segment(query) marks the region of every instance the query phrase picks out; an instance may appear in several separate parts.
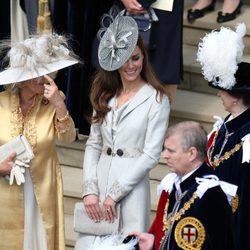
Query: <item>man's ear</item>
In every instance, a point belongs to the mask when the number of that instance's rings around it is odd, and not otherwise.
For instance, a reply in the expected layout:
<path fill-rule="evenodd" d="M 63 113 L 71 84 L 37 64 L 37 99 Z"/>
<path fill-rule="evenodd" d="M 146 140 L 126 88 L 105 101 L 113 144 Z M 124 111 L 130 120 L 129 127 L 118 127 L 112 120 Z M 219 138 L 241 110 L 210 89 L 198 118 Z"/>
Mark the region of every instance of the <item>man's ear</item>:
<path fill-rule="evenodd" d="M 197 152 L 198 154 L 196 147 L 190 147 L 189 150 L 189 158 L 191 162 L 195 160 L 196 158 L 197 160 Z"/>

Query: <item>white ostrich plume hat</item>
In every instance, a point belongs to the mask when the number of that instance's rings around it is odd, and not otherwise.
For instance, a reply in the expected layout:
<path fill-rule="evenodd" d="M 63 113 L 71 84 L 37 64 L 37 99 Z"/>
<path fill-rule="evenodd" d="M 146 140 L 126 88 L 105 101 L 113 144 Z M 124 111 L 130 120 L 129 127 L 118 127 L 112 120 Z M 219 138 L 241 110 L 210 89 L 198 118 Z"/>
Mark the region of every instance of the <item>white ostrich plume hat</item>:
<path fill-rule="evenodd" d="M 238 68 L 238 64 L 242 61 L 243 50 L 244 50 L 243 38 L 246 32 L 246 27 L 244 23 L 241 23 L 236 26 L 236 31 L 231 30 L 230 28 L 222 27 L 218 30 L 214 30 L 201 39 L 201 41 L 198 46 L 197 61 L 201 63 L 202 69 L 202 73 L 205 79 L 210 82 L 210 85 L 223 89 L 230 90 L 236 83 L 235 74 Z"/>
<path fill-rule="evenodd" d="M 4 85 L 8 84 L 21 82 L 27 80 L 39 77 L 50 73 L 55 72 L 63 68 L 70 66 L 79 62 L 73 51 L 71 51 L 67 45 L 67 39 L 63 36 L 55 34 L 45 34 L 38 36 L 33 36 L 21 42 L 16 43 L 12 46 L 7 54 L 7 58 L 9 59 L 9 64 L 7 68 L 0 73 L 0 85 Z M 1 44 L 1 48 L 7 47 L 8 43 L 4 44 L 5 43 Z"/>

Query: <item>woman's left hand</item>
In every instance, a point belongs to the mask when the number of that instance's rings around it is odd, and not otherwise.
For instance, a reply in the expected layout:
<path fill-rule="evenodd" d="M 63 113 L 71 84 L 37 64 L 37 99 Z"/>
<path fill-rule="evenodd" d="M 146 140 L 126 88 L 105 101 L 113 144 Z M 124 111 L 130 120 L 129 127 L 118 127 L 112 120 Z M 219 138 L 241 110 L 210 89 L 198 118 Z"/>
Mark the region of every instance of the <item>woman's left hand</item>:
<path fill-rule="evenodd" d="M 58 108 L 65 105 L 64 102 L 63 97 L 62 97 L 58 88 L 53 79 L 47 75 L 44 75 L 44 78 L 49 82 L 46 84 L 44 84 L 44 97 L 46 97 L 52 105 L 56 108 Z"/>
<path fill-rule="evenodd" d="M 105 220 L 106 220 L 110 223 L 114 222 L 114 219 L 117 218 L 116 208 L 115 205 L 116 207 L 116 202 L 109 196 L 107 196 L 103 203 L 103 211 L 104 209 L 103 213 Z"/>

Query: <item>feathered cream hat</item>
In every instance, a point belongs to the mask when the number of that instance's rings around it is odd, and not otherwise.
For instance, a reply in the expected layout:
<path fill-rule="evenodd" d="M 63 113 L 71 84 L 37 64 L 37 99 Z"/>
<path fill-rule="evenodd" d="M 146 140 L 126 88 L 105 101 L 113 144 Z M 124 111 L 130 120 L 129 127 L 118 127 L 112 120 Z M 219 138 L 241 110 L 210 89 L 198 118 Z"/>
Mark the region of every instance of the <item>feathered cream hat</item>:
<path fill-rule="evenodd" d="M 66 38 L 62 36 L 55 34 L 46 34 L 38 36 L 34 36 L 25 40 L 26 41 L 19 42 L 13 45 L 7 54 L 7 58 L 9 59 L 9 65 L 4 71 L 0 72 L 0 85 L 3 85 L 20 82 L 38 77 L 57 71 L 61 69 L 75 64 L 79 62 L 77 58 L 74 54 L 68 47 Z"/>
<path fill-rule="evenodd" d="M 244 50 L 243 38 L 246 32 L 246 27 L 244 23 L 236 25 L 236 32 L 228 28 L 222 27 L 218 30 L 214 30 L 205 36 L 199 44 L 198 48 L 197 57 L 197 61 L 201 63 L 202 68 L 202 72 L 205 79 L 209 81 L 209 85 L 215 88 L 232 91 L 246 90 L 250 89 L 250 64 L 242 61 L 243 50 Z"/>

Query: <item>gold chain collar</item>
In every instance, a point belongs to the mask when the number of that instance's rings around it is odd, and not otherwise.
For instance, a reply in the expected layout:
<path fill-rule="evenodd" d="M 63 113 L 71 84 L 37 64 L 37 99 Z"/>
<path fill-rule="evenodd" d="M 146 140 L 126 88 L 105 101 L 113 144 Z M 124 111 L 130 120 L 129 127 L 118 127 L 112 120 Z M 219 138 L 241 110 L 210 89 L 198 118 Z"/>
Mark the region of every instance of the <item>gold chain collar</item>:
<path fill-rule="evenodd" d="M 239 151 L 243 144 L 243 141 L 242 141 L 234 146 L 235 147 L 230 150 L 225 152 L 223 156 L 222 156 L 217 159 L 212 160 L 212 155 L 214 150 L 215 142 L 219 132 L 219 130 L 218 128 L 213 139 L 212 146 L 211 144 L 211 149 L 209 155 L 209 162 L 210 164 L 213 168 L 214 169 L 220 165 L 224 160 L 228 160 L 235 152 Z"/>
<path fill-rule="evenodd" d="M 185 214 L 186 211 L 190 209 L 191 206 L 198 197 L 197 193 L 195 191 L 192 196 L 188 201 L 184 203 L 183 207 L 177 212 L 172 215 L 167 219 L 167 212 L 169 204 L 169 197 L 164 209 L 163 224 L 163 230 L 165 234 L 161 240 L 159 249 L 162 250 L 164 247 L 167 241 L 170 227 L 172 226 L 174 222 L 180 220 L 181 216 Z M 182 199 L 184 196 L 183 194 Z"/>
<path fill-rule="evenodd" d="M 196 192 L 195 191 L 189 201 L 185 202 L 184 206 L 177 212 L 172 215 L 167 219 L 166 217 L 169 204 L 169 197 L 164 209 L 163 226 L 163 231 L 165 231 L 169 230 L 170 226 L 176 221 L 178 221 L 185 212 L 190 209 L 191 205 L 193 204 L 197 197 L 198 197 Z"/>

